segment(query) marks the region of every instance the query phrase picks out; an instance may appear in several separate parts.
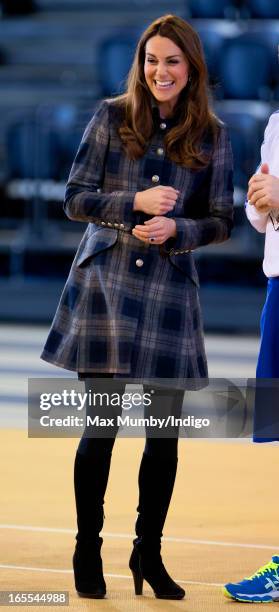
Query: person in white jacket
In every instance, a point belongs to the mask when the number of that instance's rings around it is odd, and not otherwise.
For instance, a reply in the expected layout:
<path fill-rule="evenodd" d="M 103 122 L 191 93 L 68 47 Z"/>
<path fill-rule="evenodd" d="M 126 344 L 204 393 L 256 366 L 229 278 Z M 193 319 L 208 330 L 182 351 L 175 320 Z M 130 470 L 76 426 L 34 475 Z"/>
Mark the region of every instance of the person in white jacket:
<path fill-rule="evenodd" d="M 246 205 L 246 213 L 250 222 L 257 231 L 265 234 L 265 245 L 263 265 L 264 272 L 268 279 L 266 299 L 261 318 L 261 341 L 256 374 L 257 379 L 279 379 L 279 110 L 271 115 L 266 129 L 261 151 L 261 163 L 256 174 L 252 176 L 249 182 L 248 195 Z M 274 602 L 279 601 L 279 550 L 278 555 L 274 555 L 271 561 L 256 571 L 252 576 L 237 583 L 228 583 L 222 588 L 225 596 L 238 601 L 247 602 Z M 275 423 L 269 430 L 269 437 L 264 437 L 260 430 L 265 431 L 268 406 L 261 401 L 262 395 L 260 385 L 256 390 L 256 397 L 254 417 L 254 441 L 263 442 L 279 440 L 277 419 L 271 421 L 272 405 L 269 417 L 269 423 Z"/>

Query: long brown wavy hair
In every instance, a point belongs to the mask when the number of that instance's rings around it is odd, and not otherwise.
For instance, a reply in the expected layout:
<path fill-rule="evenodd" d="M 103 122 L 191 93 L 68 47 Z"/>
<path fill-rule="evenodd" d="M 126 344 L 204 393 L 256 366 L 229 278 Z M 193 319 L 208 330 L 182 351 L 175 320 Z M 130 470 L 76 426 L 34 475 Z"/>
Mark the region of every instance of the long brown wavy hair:
<path fill-rule="evenodd" d="M 151 137 L 154 130 L 152 111 L 152 96 L 145 79 L 144 70 L 146 42 L 155 35 L 169 38 L 182 50 L 189 64 L 189 70 L 190 80 L 180 93 L 174 112 L 179 117 L 177 125 L 168 131 L 165 137 L 166 154 L 172 160 L 178 164 L 192 168 L 203 168 L 209 163 L 210 155 L 203 150 L 202 145 L 205 136 L 210 134 L 214 144 L 217 138 L 219 127 L 218 119 L 210 109 L 208 83 L 208 74 L 200 39 L 196 31 L 183 19 L 174 15 L 165 15 L 152 22 L 142 35 L 138 43 L 133 63 L 128 76 L 126 93 L 115 99 L 125 107 L 125 118 L 119 129 L 119 134 L 128 157 L 132 159 L 137 159 L 144 155 Z"/>

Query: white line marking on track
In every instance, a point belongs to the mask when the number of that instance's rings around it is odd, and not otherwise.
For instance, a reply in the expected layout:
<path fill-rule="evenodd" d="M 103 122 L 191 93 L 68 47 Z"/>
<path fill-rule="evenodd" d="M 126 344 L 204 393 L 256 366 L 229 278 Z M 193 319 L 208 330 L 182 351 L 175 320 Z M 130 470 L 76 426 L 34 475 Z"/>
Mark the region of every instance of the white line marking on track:
<path fill-rule="evenodd" d="M 168 536 L 161 539 L 167 542 L 172 542 L 201 545 L 218 546 L 241 548 L 262 549 L 277 551 L 279 550 L 279 544 L 270 545 L 264 544 L 244 543 L 209 540 L 189 539 L 191 538 L 175 537 Z M 11 524 L 0 524 L 0 529 L 5 529 L 26 531 L 68 534 L 75 534 L 76 530 L 73 529 L 48 527 L 34 526 Z M 102 536 L 106 537 L 120 539 L 133 539 L 134 535 L 130 534 L 107 532 L 103 532 Z"/>
<path fill-rule="evenodd" d="M 34 571 L 48 573 L 55 573 L 72 574 L 74 570 L 68 569 L 64 569 L 42 568 L 26 566 L 20 566 L 8 564 L 0 564 L 0 568 L 5 569 L 9 569 L 25 571 Z M 213 586 L 220 587 L 224 585 L 221 583 L 211 583 L 196 581 L 188 581 L 179 579 L 175 579 L 180 583 L 197 585 L 206 586 Z M 131 580 L 133 576 L 117 574 L 105 573 L 104 575 L 106 578 L 125 579 Z"/>
<path fill-rule="evenodd" d="M 72 574 L 74 570 L 64 569 L 43 568 L 27 566 L 21 566 L 9 564 L 0 564 L 0 568 L 5 569 L 9 569 L 27 571 L 47 572 L 56 573 L 67 573 Z"/>
<path fill-rule="evenodd" d="M 22 530 L 23 531 L 43 532 L 50 533 L 67 533 L 71 534 L 76 532 L 76 530 L 67 528 L 54 528 L 50 527 L 34 526 L 25 525 L 9 524 L 0 524 L 0 529 Z"/>

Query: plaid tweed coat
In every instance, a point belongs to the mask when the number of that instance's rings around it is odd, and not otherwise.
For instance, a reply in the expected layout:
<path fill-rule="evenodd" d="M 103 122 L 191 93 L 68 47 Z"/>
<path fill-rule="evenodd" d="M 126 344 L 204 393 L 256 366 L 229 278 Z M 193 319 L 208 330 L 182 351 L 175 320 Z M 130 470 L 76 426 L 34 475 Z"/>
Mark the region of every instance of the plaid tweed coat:
<path fill-rule="evenodd" d="M 226 128 L 221 123 L 219 139 L 210 164 L 206 169 L 195 170 L 177 165 L 166 157 L 164 149 L 164 136 L 175 120 L 160 119 L 157 107 L 154 111 L 154 133 L 145 156 L 136 161 L 130 160 L 123 150 L 118 133 L 123 111 L 113 100 L 104 100 L 87 127 L 72 167 L 66 190 L 64 209 L 70 219 L 89 222 L 76 254 L 42 354 L 43 359 L 60 367 L 85 373 L 116 373 L 137 378 L 148 377 L 202 378 L 208 376 L 198 293 L 198 281 L 192 251 L 208 243 L 221 242 L 229 237 L 232 224 L 232 156 Z M 174 217 L 177 225 L 177 237 L 163 246 L 143 243 L 131 234 L 132 227 L 150 217 L 142 213 L 132 211 L 135 192 L 159 185 L 172 186 L 181 192 L 175 207 L 168 215 Z M 212 148 L 212 142 L 204 140 L 204 148 Z"/>

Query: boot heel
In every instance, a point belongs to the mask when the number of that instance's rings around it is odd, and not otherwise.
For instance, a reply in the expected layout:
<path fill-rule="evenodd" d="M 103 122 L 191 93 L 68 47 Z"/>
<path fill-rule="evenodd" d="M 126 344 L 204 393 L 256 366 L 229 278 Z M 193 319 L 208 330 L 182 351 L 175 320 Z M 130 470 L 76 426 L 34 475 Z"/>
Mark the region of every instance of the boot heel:
<path fill-rule="evenodd" d="M 140 570 L 140 569 L 137 571 L 131 570 L 134 582 L 135 595 L 142 595 L 143 587 L 143 576 Z"/>
<path fill-rule="evenodd" d="M 133 576 L 135 592 L 136 595 L 142 595 L 143 587 L 143 581 L 146 580 L 153 590 L 156 597 L 160 599 L 168 599 L 179 600 L 184 598 L 185 592 L 178 584 L 174 582 L 166 570 L 160 554 L 160 541 L 154 551 L 154 544 L 149 549 L 149 553 L 147 556 L 147 550 L 143 550 L 142 544 L 134 540 L 134 547 L 128 564 Z"/>

